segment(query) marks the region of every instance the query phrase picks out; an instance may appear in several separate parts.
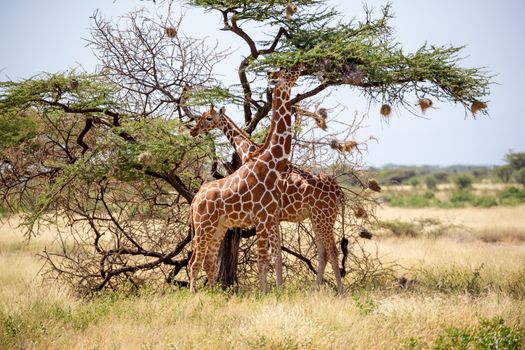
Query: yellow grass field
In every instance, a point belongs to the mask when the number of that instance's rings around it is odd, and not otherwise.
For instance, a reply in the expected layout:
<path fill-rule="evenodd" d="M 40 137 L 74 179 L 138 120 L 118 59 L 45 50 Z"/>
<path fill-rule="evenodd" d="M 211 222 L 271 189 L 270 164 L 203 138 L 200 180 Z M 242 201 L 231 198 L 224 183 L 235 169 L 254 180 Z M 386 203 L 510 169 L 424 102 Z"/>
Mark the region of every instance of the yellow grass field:
<path fill-rule="evenodd" d="M 439 237 L 399 237 L 381 236 L 366 244 L 367 249 L 376 250 L 384 261 L 394 261 L 399 264 L 398 273 L 414 279 L 414 286 L 400 288 L 394 280 L 378 288 L 371 287 L 350 291 L 339 297 L 328 287 L 318 292 L 313 289 L 313 278 L 305 285 L 290 285 L 263 295 L 253 292 L 234 294 L 207 290 L 191 295 L 188 291 L 167 288 L 162 291 L 146 289 L 133 294 L 119 293 L 106 293 L 92 300 L 79 300 L 63 286 L 48 282 L 44 283 L 39 274 L 41 263 L 35 254 L 52 244 L 53 230 L 48 230 L 41 236 L 25 241 L 14 219 L 0 228 L 0 348 L 31 349 L 342 349 L 450 348 L 454 342 L 454 330 L 473 333 L 470 348 L 495 341 L 523 349 L 525 345 L 525 239 L 520 238 L 525 229 L 525 206 L 482 209 L 401 209 L 385 207 L 377 211 L 380 219 L 409 221 L 420 218 L 436 218 L 455 227 Z M 481 239 L 491 231 L 493 241 Z"/>

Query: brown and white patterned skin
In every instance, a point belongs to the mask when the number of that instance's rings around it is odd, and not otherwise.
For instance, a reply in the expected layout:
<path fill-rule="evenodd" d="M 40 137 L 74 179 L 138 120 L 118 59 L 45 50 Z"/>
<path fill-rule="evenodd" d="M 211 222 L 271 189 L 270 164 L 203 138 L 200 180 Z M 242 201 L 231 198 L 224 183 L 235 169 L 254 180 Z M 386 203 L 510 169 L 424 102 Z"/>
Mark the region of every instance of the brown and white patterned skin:
<path fill-rule="evenodd" d="M 309 218 L 315 232 L 319 263 L 316 283 L 318 288 L 322 280 L 327 262 L 331 263 L 334 273 L 339 294 L 343 290 L 338 262 L 338 254 L 334 234 L 334 227 L 337 215 L 344 198 L 343 191 L 333 177 L 321 174 L 317 175 L 311 173 L 290 165 L 287 172 L 282 174 L 280 179 L 283 183 L 283 187 L 280 217 L 279 221 L 299 222 Z M 218 128 L 223 132 L 243 162 L 247 161 L 250 153 L 258 149 L 258 145 L 250 139 L 246 133 L 236 126 L 234 122 L 224 114 L 223 107 L 218 112 L 213 106 L 202 115 L 190 131 L 192 136 Z"/>
<path fill-rule="evenodd" d="M 272 76 L 276 82 L 273 94 L 271 126 L 264 144 L 237 170 L 225 178 L 204 184 L 195 195 L 191 205 L 191 215 L 193 230 L 193 253 L 189 263 L 190 269 L 190 291 L 196 292 L 196 280 L 202 266 L 207 274 L 209 283 L 213 286 L 216 280 L 218 251 L 227 229 L 231 227 L 255 227 L 257 234 L 257 261 L 261 291 L 267 291 L 268 245 L 272 248 L 277 286 L 282 285 L 282 270 L 281 241 L 279 231 L 280 206 L 282 187 L 279 175 L 286 171 L 291 150 L 291 114 L 290 97 L 291 89 L 300 75 L 300 69 L 287 70 L 283 69 Z"/>

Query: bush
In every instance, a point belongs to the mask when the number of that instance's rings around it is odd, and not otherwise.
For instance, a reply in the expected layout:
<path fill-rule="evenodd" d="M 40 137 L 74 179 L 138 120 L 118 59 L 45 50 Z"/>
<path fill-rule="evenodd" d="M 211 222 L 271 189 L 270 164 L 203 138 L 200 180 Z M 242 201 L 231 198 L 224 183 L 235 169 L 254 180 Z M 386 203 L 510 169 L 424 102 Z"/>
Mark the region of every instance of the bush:
<path fill-rule="evenodd" d="M 416 192 L 400 192 L 396 193 L 390 194 L 384 196 L 383 199 L 390 205 L 394 207 L 416 208 L 421 207 L 429 207 L 435 205 L 434 195 L 430 191 L 431 197 L 427 194 L 422 195 Z"/>
<path fill-rule="evenodd" d="M 469 189 L 471 188 L 473 183 L 473 179 L 470 175 L 466 174 L 460 174 L 453 179 L 454 183 L 459 190 L 464 190 Z"/>
<path fill-rule="evenodd" d="M 459 207 L 463 206 L 468 203 L 471 203 L 475 201 L 476 196 L 470 192 L 464 190 L 461 190 L 453 192 L 449 199 L 449 202 L 453 204 L 453 206 L 457 206 Z"/>
<path fill-rule="evenodd" d="M 515 181 L 525 187 L 525 168 L 522 168 L 522 169 L 514 171 L 513 173 L 513 177 Z"/>
<path fill-rule="evenodd" d="M 502 318 L 485 319 L 482 317 L 479 321 L 479 326 L 475 329 L 452 327 L 446 329 L 437 339 L 432 348 L 437 350 L 446 349 L 520 349 L 523 344 L 524 333 L 522 329 L 507 326 Z"/>
<path fill-rule="evenodd" d="M 525 188 L 521 189 L 520 189 L 516 187 L 511 187 L 501 191 L 498 195 L 498 202 L 502 205 L 517 205 L 525 202 Z"/>
<path fill-rule="evenodd" d="M 419 185 L 420 184 L 418 179 L 417 178 L 413 178 L 409 180 L 409 183 L 412 187 L 417 188 Z"/>
<path fill-rule="evenodd" d="M 437 180 L 435 176 L 427 176 L 425 179 L 425 184 L 427 188 L 427 189 L 432 190 L 436 190 L 437 188 Z"/>
<path fill-rule="evenodd" d="M 394 236 L 399 237 L 415 237 L 419 235 L 421 228 L 417 224 L 408 222 L 404 222 L 399 220 L 393 220 L 391 221 L 383 221 L 379 223 L 380 227 L 386 229 L 391 232 Z"/>

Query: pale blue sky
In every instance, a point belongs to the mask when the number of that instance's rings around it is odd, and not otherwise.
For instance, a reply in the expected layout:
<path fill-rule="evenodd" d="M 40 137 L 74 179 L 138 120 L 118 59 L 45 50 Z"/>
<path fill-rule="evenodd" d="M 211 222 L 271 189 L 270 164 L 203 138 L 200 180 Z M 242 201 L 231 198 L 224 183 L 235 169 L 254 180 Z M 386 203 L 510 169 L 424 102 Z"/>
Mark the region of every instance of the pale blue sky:
<path fill-rule="evenodd" d="M 525 127 L 524 102 L 525 22 L 522 17 L 525 12 L 525 2 L 517 0 L 498 1 L 450 0 L 432 1 L 410 0 L 393 0 L 393 10 L 396 16 L 392 23 L 396 30 L 396 37 L 406 50 L 413 51 L 424 43 L 466 45 L 464 66 L 485 66 L 496 76 L 489 102 L 490 117 L 482 116 L 476 120 L 465 118 L 463 107 L 438 103 L 437 108 L 426 113 L 431 120 L 417 118 L 403 110 L 396 110 L 388 123 L 381 120 L 375 107 L 368 111 L 366 101 L 354 90 L 340 88 L 333 95 L 333 99 L 345 104 L 350 112 L 370 113 L 365 122 L 368 127 L 358 135 L 358 139 L 364 139 L 373 134 L 380 143 L 371 143 L 365 159 L 370 165 L 397 164 L 501 164 L 505 153 L 510 150 L 525 152 Z M 98 7 L 105 16 L 117 16 L 134 8 L 150 4 L 136 0 L 93 0 L 89 1 L 55 0 L 21 0 L 13 1 L 1 0 L 0 5 L 0 39 L 2 50 L 0 61 L 0 79 L 29 77 L 43 71 L 53 72 L 80 65 L 89 71 L 94 69 L 96 61 L 82 39 L 89 37 L 90 16 Z M 204 14 L 199 9 L 189 12 L 183 27 L 186 33 L 198 37 L 217 37 L 223 47 L 230 47 L 235 50 L 234 55 L 244 54 L 244 47 L 232 34 L 216 30 L 222 26 L 217 13 Z M 362 1 L 346 0 L 331 0 L 327 2 L 337 7 L 349 17 L 362 18 Z M 235 70 L 229 65 L 223 65 L 220 74 L 235 75 Z M 379 0 L 365 1 L 374 8 L 387 2 Z"/>

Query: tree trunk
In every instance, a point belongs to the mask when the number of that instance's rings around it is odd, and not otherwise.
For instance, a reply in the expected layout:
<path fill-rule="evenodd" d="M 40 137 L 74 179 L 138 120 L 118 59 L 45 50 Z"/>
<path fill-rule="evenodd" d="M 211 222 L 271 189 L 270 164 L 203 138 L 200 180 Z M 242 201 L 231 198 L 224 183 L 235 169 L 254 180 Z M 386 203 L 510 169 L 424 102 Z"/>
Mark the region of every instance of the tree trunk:
<path fill-rule="evenodd" d="M 235 228 L 237 229 L 229 229 L 226 234 L 226 235 L 221 244 L 219 258 L 219 266 L 218 281 L 224 290 L 225 289 L 233 285 L 237 282 L 237 267 L 241 234 L 241 229 Z"/>

